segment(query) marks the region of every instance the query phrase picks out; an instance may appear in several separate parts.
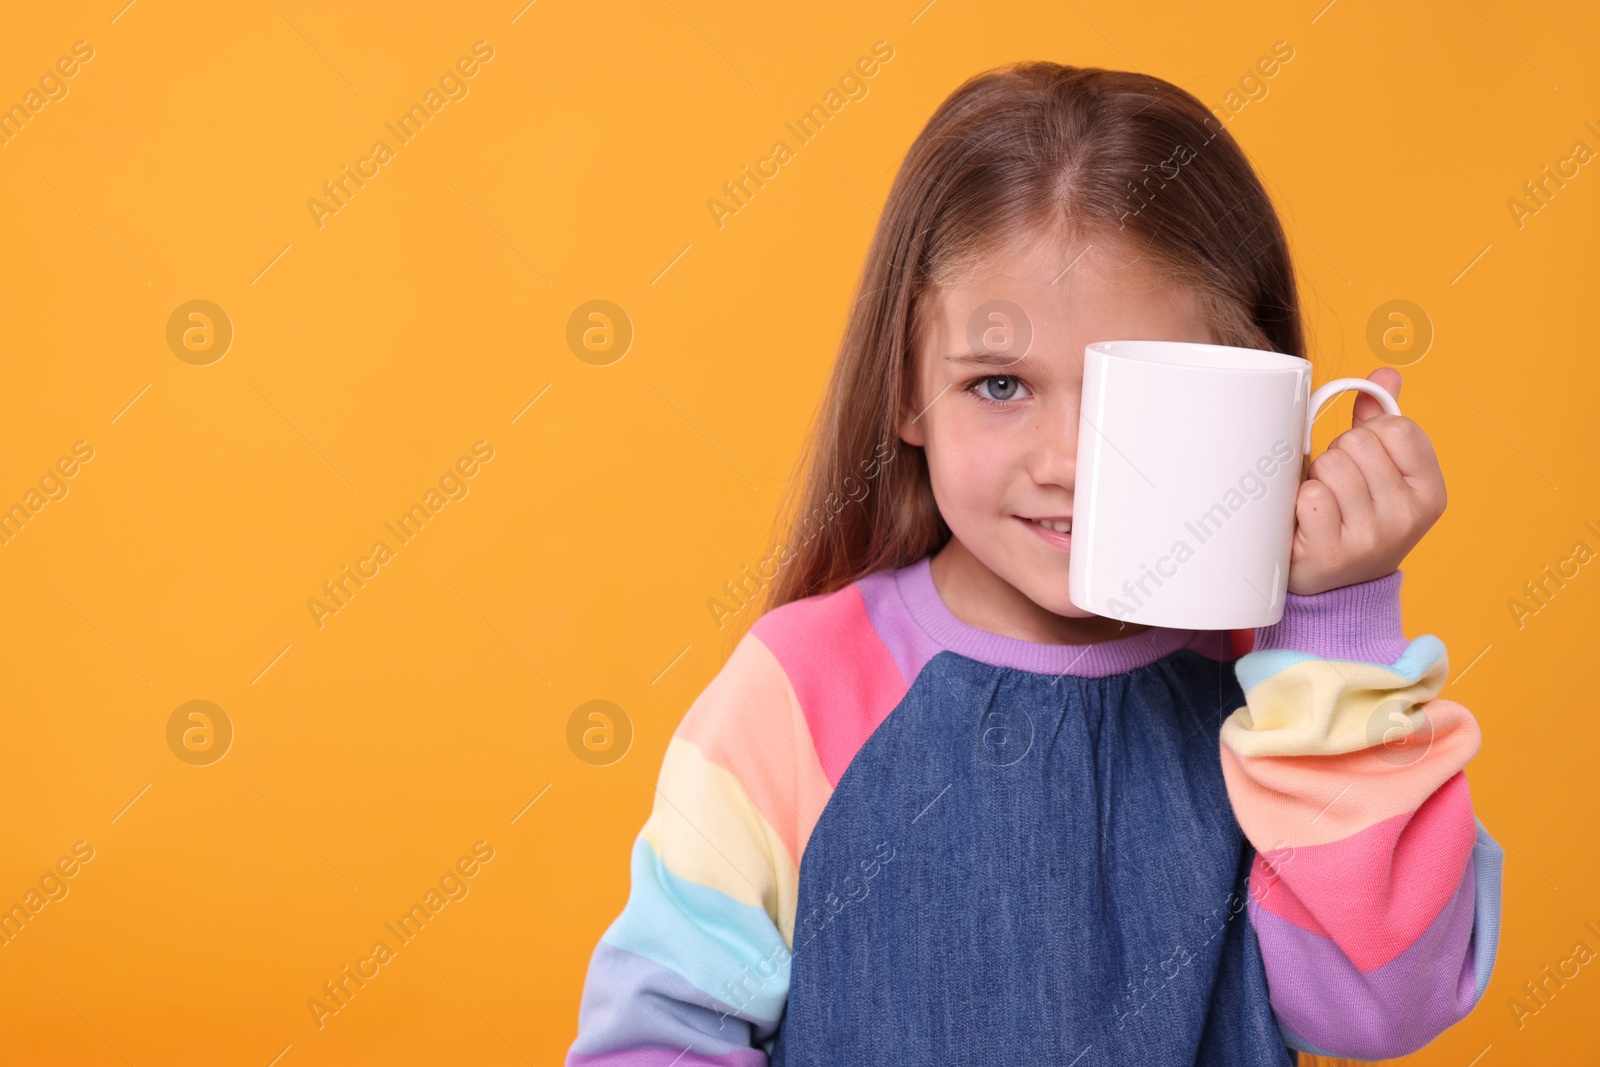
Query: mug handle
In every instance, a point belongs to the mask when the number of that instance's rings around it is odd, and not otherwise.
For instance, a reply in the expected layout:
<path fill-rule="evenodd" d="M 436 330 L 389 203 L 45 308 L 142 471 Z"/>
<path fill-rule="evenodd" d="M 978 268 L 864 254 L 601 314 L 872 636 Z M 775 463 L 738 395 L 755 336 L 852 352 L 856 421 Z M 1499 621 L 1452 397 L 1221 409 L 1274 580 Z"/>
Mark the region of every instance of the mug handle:
<path fill-rule="evenodd" d="M 1324 404 L 1334 396 L 1344 391 L 1353 390 L 1363 392 L 1377 399 L 1387 414 L 1401 415 L 1397 401 L 1385 388 L 1369 380 L 1358 378 L 1341 378 L 1326 383 L 1310 396 L 1309 411 L 1302 455 L 1302 481 L 1309 475 L 1310 455 L 1312 444 L 1312 425 Z"/>

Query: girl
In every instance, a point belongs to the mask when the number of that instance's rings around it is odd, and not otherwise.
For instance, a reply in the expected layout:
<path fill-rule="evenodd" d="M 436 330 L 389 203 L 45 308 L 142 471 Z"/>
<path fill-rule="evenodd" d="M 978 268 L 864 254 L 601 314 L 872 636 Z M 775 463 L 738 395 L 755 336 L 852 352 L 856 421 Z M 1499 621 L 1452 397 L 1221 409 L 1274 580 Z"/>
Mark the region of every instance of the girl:
<path fill-rule="evenodd" d="M 1463 770 L 1480 743 L 1468 709 L 1439 697 L 1449 672 L 1440 640 L 1402 635 L 1398 565 L 1445 508 L 1444 483 L 1429 440 L 1416 424 L 1358 396 L 1351 428 L 1314 462 L 1298 493 L 1287 606 L 1280 623 L 1251 632 L 1187 631 L 1120 623 L 1077 609 L 1067 597 L 1083 349 L 1097 339 L 1189 340 L 1305 354 L 1286 238 L 1267 196 L 1234 139 L 1190 93 L 1145 75 L 1027 62 L 973 77 L 942 104 L 912 146 L 886 203 L 807 457 L 802 497 L 770 568 L 763 612 L 683 719 L 666 751 L 652 812 L 633 846 L 630 899 L 594 950 L 568 1065 L 1258 1065 L 1298 1063 L 1297 1050 L 1369 1060 L 1404 1056 L 1465 1016 L 1482 996 L 1496 957 L 1503 852 L 1475 819 Z M 1385 367 L 1370 377 L 1396 392 L 1400 375 Z"/>

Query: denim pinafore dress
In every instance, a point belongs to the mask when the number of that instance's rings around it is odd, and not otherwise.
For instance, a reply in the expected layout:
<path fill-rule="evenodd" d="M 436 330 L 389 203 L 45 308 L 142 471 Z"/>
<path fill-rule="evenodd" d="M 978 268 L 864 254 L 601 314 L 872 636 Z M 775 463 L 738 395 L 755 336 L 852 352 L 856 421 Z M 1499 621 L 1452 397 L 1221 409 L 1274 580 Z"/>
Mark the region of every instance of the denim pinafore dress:
<path fill-rule="evenodd" d="M 1233 814 L 1218 757 L 1221 721 L 1245 702 L 1231 664 L 1186 646 L 1129 671 L 1097 677 L 1032 672 L 941 650 L 923 665 L 901 701 L 865 742 L 839 780 L 802 858 L 788 1002 L 770 1051 L 773 1067 L 864 1067 L 868 1065 L 1058 1065 L 1062 1067 L 1276 1067 L 1299 1062 L 1279 1033 L 1245 900 L 1253 852 Z"/>

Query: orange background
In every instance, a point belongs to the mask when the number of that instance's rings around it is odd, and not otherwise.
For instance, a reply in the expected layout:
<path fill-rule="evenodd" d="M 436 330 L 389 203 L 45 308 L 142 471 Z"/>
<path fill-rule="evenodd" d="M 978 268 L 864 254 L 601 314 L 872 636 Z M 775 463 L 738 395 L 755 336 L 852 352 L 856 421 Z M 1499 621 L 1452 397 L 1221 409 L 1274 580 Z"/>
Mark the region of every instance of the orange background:
<path fill-rule="evenodd" d="M 1216 5 L 858 3 L 767 10 L 729 2 L 346 4 L 114 1 L 16 7 L 0 37 L 0 105 L 18 101 L 81 39 L 94 55 L 0 152 L 7 252 L 0 287 L 8 382 L 0 397 L 0 506 L 20 501 L 78 440 L 94 453 L 0 552 L 5 613 L 0 904 L 19 901 L 79 840 L 94 854 L 0 953 L 0 1029 L 10 1062 L 170 1064 L 557 1063 L 572 1038 L 588 953 L 626 899 L 628 859 L 669 734 L 730 649 L 705 602 L 757 558 L 824 382 L 873 225 L 903 152 L 937 104 L 968 74 L 1019 57 L 1139 69 L 1183 85 L 1216 108 L 1278 39 L 1295 55 L 1230 122 L 1289 223 L 1321 380 L 1371 371 L 1367 321 L 1388 300 L 1414 301 L 1436 330 L 1430 352 L 1404 369 L 1403 409 L 1431 433 L 1449 481 L 1450 510 L 1404 565 L 1407 634 L 1438 633 L 1452 652 L 1452 696 L 1477 714 L 1485 742 L 1469 773 L 1477 809 L 1506 850 L 1505 928 L 1494 980 L 1477 1012 L 1412 1060 L 1420 1064 L 1553 1062 L 1584 1050 L 1600 1000 L 1593 963 L 1519 1029 L 1507 1002 L 1599 925 L 1593 657 L 1600 578 L 1588 565 L 1520 628 L 1507 602 L 1600 525 L 1593 431 L 1598 369 L 1591 317 L 1600 181 L 1591 162 L 1520 228 L 1506 202 L 1600 127 L 1592 5 L 1544 6 L 1531 18 L 1511 3 Z M 319 1030 L 307 1004 L 480 840 L 494 851 L 454 901 Z M 826 128 L 719 229 L 705 203 L 769 149 L 878 40 L 895 54 Z M 480 440 L 494 459 L 320 629 L 306 606 Z M 494 57 L 320 229 L 306 203 L 370 146 L 480 39 Z M 198 298 L 222 307 L 235 332 L 224 358 L 200 367 L 179 359 L 165 339 L 173 310 Z M 604 367 L 578 358 L 566 340 L 569 316 L 596 298 L 618 304 L 635 330 L 627 353 Z M 590 766 L 567 743 L 572 711 L 599 698 L 623 708 L 634 739 L 620 761 Z M 191 699 L 220 706 L 235 734 L 222 760 L 195 767 L 168 746 L 168 719 Z M 1318 449 L 1350 419 L 1347 395 L 1318 423 Z"/>

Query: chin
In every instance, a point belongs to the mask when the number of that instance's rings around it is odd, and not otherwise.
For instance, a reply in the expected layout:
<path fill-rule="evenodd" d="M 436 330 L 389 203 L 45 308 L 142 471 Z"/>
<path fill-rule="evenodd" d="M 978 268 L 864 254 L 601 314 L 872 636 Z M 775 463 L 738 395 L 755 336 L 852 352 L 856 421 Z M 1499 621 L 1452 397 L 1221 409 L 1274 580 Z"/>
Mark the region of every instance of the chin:
<path fill-rule="evenodd" d="M 1065 576 L 1058 582 L 1051 582 L 1047 585 L 1037 579 L 1018 587 L 1031 601 L 1040 607 L 1056 615 L 1074 618 L 1087 618 L 1096 617 L 1095 613 L 1079 607 L 1070 601 Z"/>
<path fill-rule="evenodd" d="M 1094 612 L 1081 608 L 1071 602 L 1064 592 L 1058 596 L 1043 600 L 1035 600 L 1036 603 L 1057 615 L 1074 618 L 1093 618 L 1098 617 Z"/>

